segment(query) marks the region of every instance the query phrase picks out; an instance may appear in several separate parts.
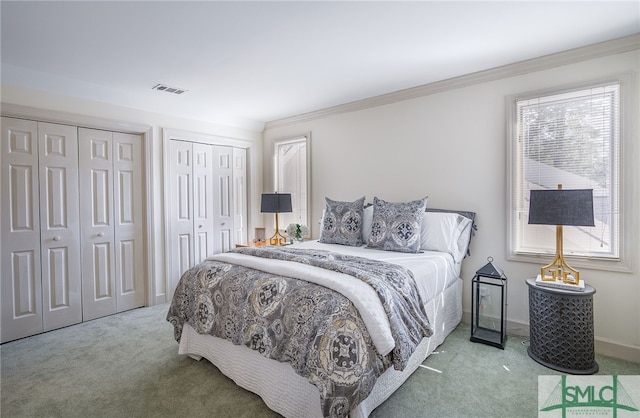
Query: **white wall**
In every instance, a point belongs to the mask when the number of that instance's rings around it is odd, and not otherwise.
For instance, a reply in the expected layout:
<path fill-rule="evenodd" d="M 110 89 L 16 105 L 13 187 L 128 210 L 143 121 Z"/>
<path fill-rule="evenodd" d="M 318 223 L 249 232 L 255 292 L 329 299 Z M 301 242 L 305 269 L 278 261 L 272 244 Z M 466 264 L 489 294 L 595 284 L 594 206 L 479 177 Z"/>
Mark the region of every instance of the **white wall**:
<path fill-rule="evenodd" d="M 506 228 L 507 159 L 506 136 L 506 98 L 514 94 L 570 85 L 631 72 L 634 111 L 625 113 L 624 118 L 637 119 L 640 54 L 636 51 L 628 52 L 490 81 L 385 105 L 344 113 L 284 121 L 267 125 L 264 136 L 264 189 L 272 189 L 270 167 L 273 140 L 311 132 L 311 201 L 312 220 L 320 219 L 325 196 L 341 200 L 353 200 L 365 194 L 369 203 L 376 196 L 391 201 L 413 200 L 428 195 L 430 207 L 476 211 L 479 231 L 472 241 L 472 256 L 465 261 L 462 272 L 464 283 L 464 311 L 470 311 L 470 282 L 476 270 L 484 265 L 488 256 L 492 256 L 508 277 L 508 317 L 512 331 L 526 333 L 528 329 L 528 290 L 524 280 L 535 275 L 541 264 L 507 261 Z M 594 299 L 596 351 L 640 362 L 640 273 L 637 261 L 632 273 L 613 273 L 581 267 L 582 278 L 597 289 Z M 638 212 L 639 214 L 640 177 L 636 164 L 629 170 L 632 196 L 624 196 L 632 202 L 632 254 L 640 256 Z M 625 153 L 632 153 L 631 161 L 640 161 L 638 125 L 632 122 L 633 130 L 625 133 Z M 319 225 L 315 222 L 311 225 L 313 237 L 319 236 Z"/>
<path fill-rule="evenodd" d="M 152 227 L 148 244 L 151 253 L 152 261 L 148 273 L 151 278 L 148 293 L 147 304 L 164 303 L 167 281 L 165 270 L 165 222 L 163 206 L 164 198 L 163 153 L 163 129 L 186 131 L 223 137 L 226 145 L 233 145 L 235 139 L 239 141 L 236 146 L 246 147 L 248 142 L 251 148 L 248 154 L 248 188 L 250 192 L 249 207 L 249 231 L 253 230 L 254 225 L 262 226 L 262 216 L 259 212 L 259 196 L 261 192 L 262 160 L 262 152 L 261 132 L 254 132 L 146 112 L 134 109 L 20 88 L 2 85 L 2 111 L 4 116 L 7 110 L 26 106 L 33 109 L 35 114 L 51 117 L 67 119 L 72 122 L 76 120 L 84 126 L 94 123 L 99 123 L 101 128 L 117 130 L 121 125 L 125 128 L 132 124 L 137 130 L 141 125 L 148 135 L 151 154 L 151 185 L 152 201 L 147 209 L 147 215 L 151 217 Z"/>

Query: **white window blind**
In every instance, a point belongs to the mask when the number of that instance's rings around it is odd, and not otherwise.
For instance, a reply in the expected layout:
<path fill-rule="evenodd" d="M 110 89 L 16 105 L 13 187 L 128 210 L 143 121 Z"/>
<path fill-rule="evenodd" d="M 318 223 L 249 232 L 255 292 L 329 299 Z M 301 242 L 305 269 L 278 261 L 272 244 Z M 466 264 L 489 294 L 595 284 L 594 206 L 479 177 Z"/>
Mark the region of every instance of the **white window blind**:
<path fill-rule="evenodd" d="M 516 160 L 514 165 L 516 172 L 511 180 L 516 182 L 513 189 L 511 210 L 516 212 L 512 218 L 515 223 L 512 227 L 515 232 L 515 254 L 542 254 L 555 252 L 555 226 L 528 225 L 529 196 L 532 189 L 556 189 L 560 183 L 564 189 L 593 189 L 594 203 L 595 227 L 564 227 L 564 256 L 590 257 L 619 259 L 619 171 L 620 147 L 619 84 L 610 84 L 564 93 L 516 101 L 517 133 Z"/>

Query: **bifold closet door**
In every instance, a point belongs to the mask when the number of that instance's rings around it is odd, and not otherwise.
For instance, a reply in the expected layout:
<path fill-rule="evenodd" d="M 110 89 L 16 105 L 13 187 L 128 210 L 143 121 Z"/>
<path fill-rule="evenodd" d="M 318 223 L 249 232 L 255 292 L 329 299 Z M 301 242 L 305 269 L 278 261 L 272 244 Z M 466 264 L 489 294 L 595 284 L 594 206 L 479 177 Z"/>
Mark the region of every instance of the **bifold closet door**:
<path fill-rule="evenodd" d="M 79 132 L 80 202 L 81 217 L 83 320 L 89 320 L 141 306 L 144 302 L 144 281 L 142 264 L 143 242 L 141 229 L 142 217 L 141 138 L 137 136 L 80 128 Z"/>
<path fill-rule="evenodd" d="M 43 326 L 46 331 L 82 322 L 82 298 L 79 202 L 78 179 L 78 144 L 77 127 L 38 122 L 39 151 L 41 263 L 43 303 Z"/>
<path fill-rule="evenodd" d="M 169 209 L 171 222 L 169 247 L 171 252 L 169 288 L 172 294 L 182 273 L 194 265 L 199 263 L 213 253 L 214 233 L 213 216 L 214 212 L 213 157 L 213 147 L 209 145 L 184 141 L 170 140 L 170 183 L 169 187 L 170 203 Z"/>
<path fill-rule="evenodd" d="M 78 155 L 76 127 L 7 118 L 2 118 L 2 332 L 1 338 L 3 342 L 82 322 L 79 229 L 78 198 Z"/>
<path fill-rule="evenodd" d="M 193 143 L 193 224 L 194 252 L 193 265 L 200 263 L 208 256 L 214 254 L 214 201 L 213 178 L 213 147 L 207 144 Z"/>
<path fill-rule="evenodd" d="M 169 185 L 168 189 L 169 197 L 169 209 L 170 227 L 167 258 L 169 256 L 168 287 L 167 297 L 171 298 L 181 275 L 193 265 L 194 256 L 193 239 L 193 144 L 189 142 L 170 140 L 169 145 Z"/>
<path fill-rule="evenodd" d="M 115 226 L 114 242 L 115 258 L 116 307 L 118 312 L 144 306 L 145 294 L 145 287 L 143 259 L 144 251 L 143 214 L 142 153 L 142 140 L 140 135 L 113 133 L 114 173 L 114 204 Z"/>
<path fill-rule="evenodd" d="M 207 256 L 227 251 L 234 247 L 236 242 L 246 242 L 246 164 L 246 150 L 230 147 L 179 140 L 170 140 L 168 152 L 168 186 L 169 236 L 167 244 L 169 259 L 168 263 L 167 298 L 171 298 L 181 276 L 188 269 L 204 260 Z"/>
<path fill-rule="evenodd" d="M 1 182 L 2 192 L 2 220 L 1 271 L 2 307 L 1 340 L 4 342 L 41 332 L 43 328 L 41 272 L 38 153 L 37 122 L 2 118 Z"/>
<path fill-rule="evenodd" d="M 213 145 L 213 159 L 214 163 L 213 172 L 213 183 L 214 205 L 213 223 L 215 232 L 214 247 L 213 246 L 214 253 L 219 253 L 228 251 L 235 247 L 234 236 L 234 215 L 233 192 L 233 147 Z"/>
<path fill-rule="evenodd" d="M 248 214 L 247 205 L 247 180 L 246 157 L 247 153 L 246 149 L 238 148 L 233 148 L 233 211 L 234 243 L 245 243 L 248 241 L 247 226 L 247 218 Z"/>

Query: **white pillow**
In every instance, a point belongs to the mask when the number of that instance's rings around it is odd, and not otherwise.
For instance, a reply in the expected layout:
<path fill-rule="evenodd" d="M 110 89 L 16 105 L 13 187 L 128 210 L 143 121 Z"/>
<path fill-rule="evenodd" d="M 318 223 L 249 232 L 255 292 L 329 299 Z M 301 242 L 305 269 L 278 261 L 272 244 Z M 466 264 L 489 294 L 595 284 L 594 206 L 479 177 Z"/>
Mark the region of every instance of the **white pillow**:
<path fill-rule="evenodd" d="M 455 262 L 459 263 L 465 256 L 471 232 L 472 220 L 456 213 L 444 212 L 425 212 L 421 228 L 421 249 L 425 250 L 445 252 L 451 254 Z"/>
<path fill-rule="evenodd" d="M 369 205 L 369 206 L 364 208 L 362 232 L 363 241 L 365 244 L 368 243 L 371 233 L 371 229 L 373 218 L 373 205 Z"/>

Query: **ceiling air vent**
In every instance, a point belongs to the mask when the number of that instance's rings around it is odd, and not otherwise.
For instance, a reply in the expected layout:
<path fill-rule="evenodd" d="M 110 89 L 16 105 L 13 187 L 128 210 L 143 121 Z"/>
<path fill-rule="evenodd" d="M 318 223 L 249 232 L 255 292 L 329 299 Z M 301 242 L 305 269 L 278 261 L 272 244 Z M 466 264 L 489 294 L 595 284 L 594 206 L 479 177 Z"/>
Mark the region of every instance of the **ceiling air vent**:
<path fill-rule="evenodd" d="M 181 94 L 186 92 L 189 90 L 179 88 L 171 87 L 161 84 L 157 84 L 151 88 L 160 91 L 169 92 L 167 93 Z"/>

